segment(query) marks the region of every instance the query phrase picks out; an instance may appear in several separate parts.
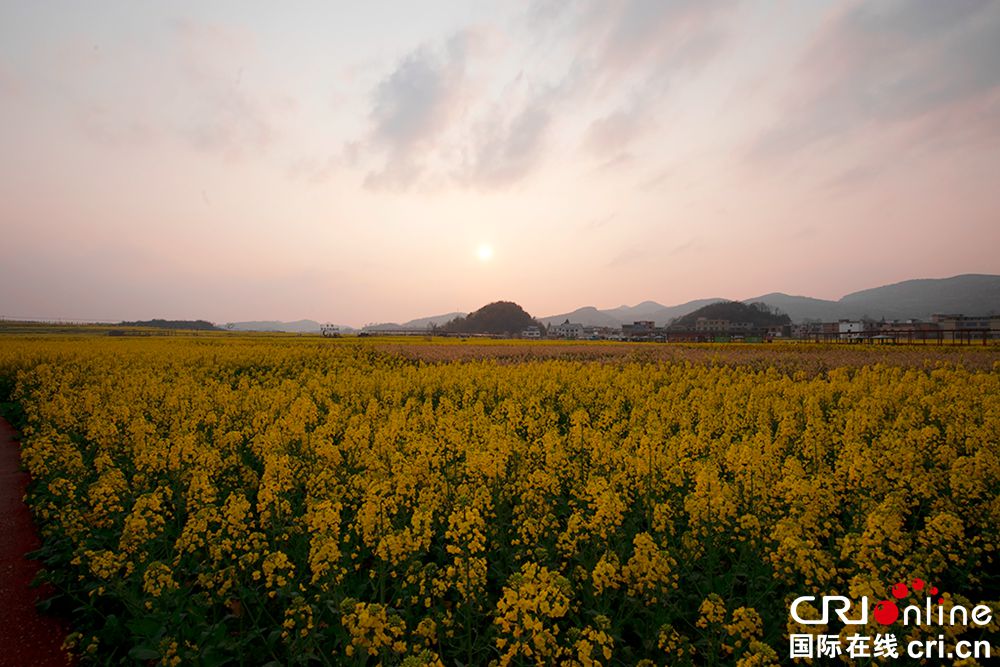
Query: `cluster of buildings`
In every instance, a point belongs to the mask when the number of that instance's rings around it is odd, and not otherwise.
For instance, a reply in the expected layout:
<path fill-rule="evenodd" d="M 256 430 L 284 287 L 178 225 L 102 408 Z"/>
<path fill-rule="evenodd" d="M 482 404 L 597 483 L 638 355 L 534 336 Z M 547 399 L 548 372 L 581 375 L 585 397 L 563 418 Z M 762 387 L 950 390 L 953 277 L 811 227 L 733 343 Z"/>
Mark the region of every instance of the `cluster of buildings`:
<path fill-rule="evenodd" d="M 805 323 L 792 325 L 789 336 L 800 339 L 839 340 L 855 341 L 860 340 L 902 342 L 930 340 L 945 342 L 969 342 L 980 340 L 1000 339 L 1000 316 L 967 316 L 960 314 L 934 314 L 929 321 L 911 319 L 899 321 L 845 320 L 829 323 Z"/>
<path fill-rule="evenodd" d="M 762 342 L 776 340 L 842 341 L 853 342 L 911 342 L 915 341 L 970 342 L 1000 340 L 1000 315 L 978 316 L 967 316 L 959 314 L 936 314 L 929 321 L 915 320 L 892 321 L 854 320 L 845 319 L 834 322 L 809 322 L 758 327 L 748 322 L 736 322 L 720 319 L 699 318 L 690 326 L 673 324 L 659 327 L 652 321 L 638 321 L 618 327 L 589 326 L 568 321 L 543 328 L 531 326 L 522 332 L 521 337 L 531 339 L 608 340 L 669 342 Z"/>

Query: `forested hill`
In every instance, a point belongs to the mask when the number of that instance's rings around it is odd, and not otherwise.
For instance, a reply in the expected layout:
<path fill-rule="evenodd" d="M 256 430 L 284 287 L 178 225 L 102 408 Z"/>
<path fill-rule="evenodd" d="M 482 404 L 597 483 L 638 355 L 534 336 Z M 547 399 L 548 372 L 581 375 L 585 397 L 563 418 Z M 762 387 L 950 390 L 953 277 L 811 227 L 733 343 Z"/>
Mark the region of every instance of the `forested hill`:
<path fill-rule="evenodd" d="M 748 322 L 758 328 L 779 325 L 790 324 L 792 319 L 786 314 L 780 314 L 770 307 L 763 303 L 754 303 L 749 305 L 736 301 L 729 301 L 710 304 L 698 309 L 693 312 L 674 320 L 673 324 L 689 327 L 693 327 L 699 318 L 703 318 L 715 320 L 727 320 L 731 322 Z"/>
<path fill-rule="evenodd" d="M 448 322 L 442 327 L 442 331 L 454 333 L 512 334 L 518 333 L 530 326 L 541 326 L 538 321 L 533 318 L 516 303 L 505 301 L 499 301 L 487 305 L 464 317 L 458 317 Z"/>
<path fill-rule="evenodd" d="M 119 323 L 119 326 L 130 327 L 141 327 L 165 329 L 190 330 L 218 330 L 220 329 L 210 322 L 203 320 L 175 320 L 153 319 L 142 321 L 124 321 Z"/>

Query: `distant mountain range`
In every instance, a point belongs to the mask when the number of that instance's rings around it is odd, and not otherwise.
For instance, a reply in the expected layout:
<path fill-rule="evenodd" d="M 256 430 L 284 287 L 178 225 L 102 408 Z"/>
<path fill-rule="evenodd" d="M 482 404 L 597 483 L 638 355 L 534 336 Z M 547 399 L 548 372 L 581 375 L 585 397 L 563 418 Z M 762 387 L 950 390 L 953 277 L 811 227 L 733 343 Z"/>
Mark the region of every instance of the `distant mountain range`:
<path fill-rule="evenodd" d="M 223 328 L 236 331 L 302 333 L 321 333 L 321 324 L 313 320 L 305 319 L 291 322 L 273 321 L 252 321 L 228 323 Z M 341 332 L 349 332 L 355 330 L 347 326 L 339 326 Z"/>
<path fill-rule="evenodd" d="M 781 326 L 791 324 L 791 318 L 786 314 L 780 314 L 770 307 L 760 302 L 748 305 L 741 302 L 727 301 L 709 304 L 675 320 L 671 326 L 679 326 L 689 330 L 695 330 L 699 319 L 704 318 L 708 320 L 723 320 L 743 326 L 739 328 L 760 330 L 775 326 Z"/>
<path fill-rule="evenodd" d="M 322 326 L 319 322 L 309 319 L 288 322 L 282 321 L 248 321 L 228 323 L 220 328 L 237 331 L 259 332 L 320 333 Z M 384 331 L 426 329 L 433 325 L 440 326 L 456 318 L 466 316 L 465 312 L 454 312 L 445 314 L 415 319 L 402 324 L 394 323 L 383 323 L 366 325 L 360 330 L 367 331 Z M 356 328 L 344 325 L 336 325 L 342 333 L 355 332 Z"/>
<path fill-rule="evenodd" d="M 568 313 L 540 318 L 541 322 L 547 325 L 561 323 L 567 320 L 589 326 L 619 327 L 623 324 L 638 321 L 654 321 L 658 326 L 662 326 L 674 319 L 688 314 L 702 307 L 725 300 L 721 298 L 708 298 L 696 300 L 673 306 L 667 306 L 651 301 L 646 301 L 634 306 L 620 306 L 614 309 L 600 310 L 593 307 L 583 307 Z"/>
<path fill-rule="evenodd" d="M 198 330 L 209 331 L 219 329 L 213 323 L 203 320 L 179 320 L 153 319 L 152 320 L 134 321 L 121 321 L 118 326 L 180 330 Z"/>
<path fill-rule="evenodd" d="M 851 293 L 835 301 L 775 292 L 740 301 L 747 304 L 764 303 L 789 316 L 793 322 L 870 318 L 880 320 L 929 319 L 932 314 L 992 315 L 1000 313 L 1000 275 L 967 274 L 943 279 L 916 279 Z M 699 299 L 676 305 L 668 306 L 652 301 L 602 310 L 592 306 L 581 307 L 570 312 L 538 318 L 544 325 L 558 324 L 567 320 L 585 325 L 617 328 L 624 324 L 639 321 L 654 321 L 659 327 L 707 305 L 728 300 L 721 297 Z M 306 319 L 292 322 L 270 321 L 233 322 L 222 327 L 232 330 L 269 332 L 320 333 L 320 322 Z M 442 326 L 457 318 L 467 316 L 466 312 L 452 312 L 411 320 L 401 324 L 392 322 L 366 325 L 362 331 L 385 331 L 427 329 L 433 325 Z M 339 326 L 340 330 L 346 333 L 357 330 L 348 326 Z"/>
<path fill-rule="evenodd" d="M 985 315 L 1000 313 L 1000 275 L 967 274 L 943 279 L 916 279 L 851 293 L 836 301 L 777 293 L 772 293 L 741 300 L 745 303 L 764 303 L 790 316 L 793 322 L 811 320 L 832 321 L 865 317 L 878 320 L 929 319 L 934 313 Z M 568 320 L 590 326 L 616 327 L 636 321 L 654 321 L 659 327 L 706 305 L 725 300 L 721 298 L 707 298 L 672 306 L 665 306 L 653 301 L 646 301 L 636 305 L 603 310 L 587 306 L 567 313 L 538 318 L 544 324 L 557 324 Z"/>
<path fill-rule="evenodd" d="M 361 329 L 364 331 L 386 331 L 403 330 L 426 329 L 431 328 L 432 325 L 437 326 L 441 326 L 457 318 L 464 317 L 468 314 L 464 312 L 453 312 L 449 313 L 415 319 L 401 324 L 395 323 L 383 323 L 367 325 Z"/>

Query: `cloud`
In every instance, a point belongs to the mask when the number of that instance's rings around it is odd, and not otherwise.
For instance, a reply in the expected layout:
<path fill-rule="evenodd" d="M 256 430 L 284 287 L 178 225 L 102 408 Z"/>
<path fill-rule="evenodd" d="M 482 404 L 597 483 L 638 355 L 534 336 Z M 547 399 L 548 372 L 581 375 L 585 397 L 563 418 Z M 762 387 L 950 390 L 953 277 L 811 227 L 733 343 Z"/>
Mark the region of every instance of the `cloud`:
<path fill-rule="evenodd" d="M 632 268 L 649 258 L 651 254 L 650 247 L 646 244 L 641 244 L 627 246 L 603 266 L 609 269 Z"/>
<path fill-rule="evenodd" d="M 437 183 L 449 183 L 469 188 L 506 188 L 527 176 L 544 157 L 545 141 L 555 117 L 554 106 L 559 99 L 553 86 L 532 86 L 521 72 L 491 97 L 490 85 L 498 82 L 485 79 L 472 81 L 469 73 L 472 63 L 493 51 L 495 40 L 489 31 L 475 28 L 459 31 L 437 49 L 424 45 L 410 52 L 372 90 L 370 108 L 371 129 L 359 152 L 380 155 L 381 165 L 368 173 L 364 182 L 367 188 L 401 190 Z"/>
<path fill-rule="evenodd" d="M 637 267 L 654 258 L 672 258 L 699 252 L 705 249 L 706 245 L 700 237 L 696 236 L 669 248 L 663 248 L 661 244 L 654 240 L 650 240 L 644 243 L 627 246 L 616 256 L 605 265 L 608 268 Z"/>
<path fill-rule="evenodd" d="M 454 110 L 453 104 L 461 89 L 464 72 L 464 63 L 461 57 L 454 60 L 440 60 L 425 48 L 421 48 L 404 59 L 390 76 L 379 84 L 375 93 L 372 114 L 374 125 L 374 138 L 395 151 L 404 152 L 433 138 L 445 128 Z"/>
<path fill-rule="evenodd" d="M 25 86 L 21 79 L 7 63 L 0 61 L 0 95 L 9 100 L 21 97 L 25 91 Z"/>
<path fill-rule="evenodd" d="M 210 69 L 192 68 L 187 74 L 193 93 L 189 118 L 182 122 L 182 133 L 195 148 L 202 151 L 218 153 L 230 158 L 239 158 L 265 151 L 275 139 L 277 132 L 265 103 L 253 94 L 243 90 L 229 78 Z"/>
<path fill-rule="evenodd" d="M 64 57 L 76 56 L 60 80 L 60 92 L 81 133 L 90 140 L 110 148 L 143 148 L 162 141 L 178 141 L 194 150 L 233 161 L 261 155 L 269 151 L 280 135 L 280 122 L 296 109 L 296 101 L 284 92 L 264 66 L 253 34 L 238 29 L 190 19 L 175 19 L 159 23 L 160 31 L 150 35 L 142 58 L 131 57 L 130 43 L 110 43 L 99 48 L 70 42 L 62 49 Z"/>
<path fill-rule="evenodd" d="M 849 167 L 827 181 L 826 186 L 833 194 L 851 193 L 873 181 L 885 167 L 884 165 L 860 164 Z"/>
<path fill-rule="evenodd" d="M 630 156 L 630 149 L 638 141 L 659 129 L 658 117 L 671 92 L 683 95 L 683 86 L 676 84 L 680 78 L 708 64 L 721 52 L 728 41 L 733 3 L 686 0 L 671 2 L 648 0 L 587 1 L 557 6 L 547 2 L 536 3 L 530 14 L 537 20 L 561 27 L 574 52 L 572 76 L 567 77 L 566 93 L 579 105 L 608 108 L 592 119 L 583 136 L 583 147 L 594 157 L 606 163 Z"/>
<path fill-rule="evenodd" d="M 692 238 L 675 246 L 666 252 L 665 255 L 670 257 L 686 254 L 695 251 L 703 249 L 704 245 L 703 241 L 698 237 L 692 237 Z"/>
<path fill-rule="evenodd" d="M 655 191 L 662 188 L 672 180 L 679 176 L 677 169 L 674 167 L 667 167 L 660 170 L 645 181 L 640 186 L 640 190 L 647 192 Z"/>
<path fill-rule="evenodd" d="M 781 118 L 756 139 L 751 156 L 760 159 L 791 154 L 828 138 L 848 135 L 872 126 L 883 128 L 942 111 L 995 91 L 1000 82 L 1000 5 L 984 0 L 959 0 L 955 2 L 892 2 L 853 4 L 832 14 L 814 37 L 797 67 L 793 86 L 783 104 Z"/>
<path fill-rule="evenodd" d="M 582 1 L 573 5 L 571 22 L 576 51 L 577 75 L 575 79 L 577 96 L 598 107 L 605 99 L 613 101 L 611 108 L 591 121 L 583 137 L 583 148 L 606 165 L 622 164 L 635 158 L 630 151 L 635 144 L 659 129 L 658 116 L 672 89 L 682 95 L 684 86 L 676 85 L 678 78 L 708 64 L 723 50 L 729 35 L 728 23 L 734 4 L 712 0 L 663 2 L 658 0 Z M 551 16 L 555 10 L 547 4 L 535 9 L 539 16 Z"/>
<path fill-rule="evenodd" d="M 584 149 L 607 165 L 631 160 L 628 148 L 656 127 L 656 111 L 674 76 L 710 61 L 725 42 L 724 19 L 732 4 L 712 1 L 623 0 L 616 2 L 586 0 L 570 4 L 535 3 L 527 12 L 534 22 L 533 34 L 543 40 L 530 47 L 530 37 L 519 36 L 520 49 L 499 54 L 486 47 L 483 30 L 462 30 L 438 46 L 425 44 L 405 55 L 372 89 L 369 102 L 370 129 L 362 143 L 362 155 L 377 162 L 364 179 L 367 188 L 402 190 L 435 183 L 450 183 L 469 188 L 507 188 L 530 176 L 545 160 L 550 149 L 559 144 L 550 140 L 564 130 L 580 132 L 575 120 L 590 107 L 604 111 L 593 117 L 582 138 Z M 543 63 L 531 55 L 543 52 L 549 54 Z M 511 69 L 519 74 L 504 81 Z"/>
<path fill-rule="evenodd" d="M 506 187 L 524 178 L 538 163 L 542 157 L 545 137 L 554 117 L 542 98 L 529 101 L 509 117 L 499 105 L 493 110 L 492 118 L 482 124 L 471 147 L 473 154 L 472 160 L 458 175 L 458 180 L 464 184 L 482 187 Z"/>
<path fill-rule="evenodd" d="M 702 66 L 716 56 L 727 42 L 728 32 L 727 19 L 736 4 L 717 0 L 585 0 L 557 3 L 540 0 L 527 12 L 535 31 L 547 40 L 562 39 L 568 42 L 577 73 L 578 93 L 600 97 L 615 96 L 630 88 L 643 90 L 648 94 L 654 89 L 661 89 L 677 72 Z"/>
<path fill-rule="evenodd" d="M 174 48 L 179 52 L 180 87 L 184 92 L 184 105 L 175 121 L 181 135 L 196 149 L 235 159 L 264 152 L 274 141 L 278 134 L 276 119 L 279 114 L 286 115 L 294 106 L 293 99 L 277 92 L 263 92 L 259 82 L 262 72 L 258 65 L 256 40 L 252 34 L 231 27 L 184 19 L 171 21 Z"/>
<path fill-rule="evenodd" d="M 462 102 L 466 94 L 466 64 L 470 51 L 470 36 L 465 33 L 459 33 L 450 39 L 442 53 L 425 46 L 418 47 L 399 62 L 391 73 L 379 82 L 372 93 L 370 116 L 372 127 L 368 147 L 385 153 L 385 161 L 381 169 L 368 173 L 366 187 L 400 189 L 414 184 L 425 171 L 427 161 L 436 148 L 435 143 L 462 114 Z"/>
<path fill-rule="evenodd" d="M 619 215 L 615 212 L 610 214 L 597 217 L 591 219 L 582 225 L 581 229 L 585 231 L 595 231 L 604 227 L 610 223 Z"/>
<path fill-rule="evenodd" d="M 584 144 L 587 150 L 597 158 L 614 161 L 625 154 L 634 141 L 638 139 L 654 125 L 647 105 L 639 103 L 626 108 L 620 108 L 591 122 L 584 136 Z"/>
<path fill-rule="evenodd" d="M 612 75 L 626 73 L 633 68 L 654 63 L 659 67 L 686 66 L 703 63 L 714 55 L 723 41 L 720 15 L 730 10 L 732 4 L 711 0 L 686 0 L 671 2 L 659 0 L 623 0 L 611 2 L 602 1 L 585 3 L 579 26 L 579 36 L 594 56 L 603 74 Z"/>
<path fill-rule="evenodd" d="M 294 159 L 289 165 L 286 172 L 289 178 L 315 185 L 327 183 L 339 172 L 345 163 L 344 159 L 334 156 L 320 157 L 310 156 Z"/>
<path fill-rule="evenodd" d="M 148 146 L 160 137 L 160 133 L 148 119 L 134 113 L 128 117 L 122 117 L 119 112 L 101 104 L 94 104 L 80 110 L 77 116 L 77 125 L 87 138 L 96 143 L 111 148 Z"/>

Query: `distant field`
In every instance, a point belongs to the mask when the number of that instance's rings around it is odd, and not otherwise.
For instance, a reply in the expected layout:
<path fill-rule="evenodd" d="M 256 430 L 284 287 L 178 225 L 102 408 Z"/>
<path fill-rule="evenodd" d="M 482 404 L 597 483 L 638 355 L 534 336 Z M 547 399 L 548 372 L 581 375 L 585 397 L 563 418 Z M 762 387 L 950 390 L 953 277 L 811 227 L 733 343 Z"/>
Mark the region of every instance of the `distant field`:
<path fill-rule="evenodd" d="M 1000 344 L 952 345 L 921 344 L 909 345 L 891 345 L 852 343 L 777 342 L 773 343 L 627 343 L 600 341 L 577 342 L 573 341 L 491 341 L 440 339 L 419 340 L 379 339 L 369 343 L 376 349 L 408 358 L 434 362 L 463 361 L 481 359 L 493 359 L 503 361 L 524 361 L 548 359 L 572 359 L 588 361 L 679 362 L 739 365 L 773 366 L 787 370 L 821 371 L 841 366 L 853 367 L 883 363 L 895 366 L 928 367 L 941 363 L 960 364 L 966 367 L 987 370 L 1000 361 Z"/>
<path fill-rule="evenodd" d="M 363 664 L 768 665 L 786 661 L 789 633 L 855 631 L 800 626 L 789 619 L 788 604 L 800 594 L 888 597 L 891 584 L 918 578 L 940 588 L 946 605 L 988 603 L 997 615 L 1000 472 L 1000 346 L 874 346 L 802 343 L 687 345 L 274 336 L 219 333 L 152 337 L 36 333 L 0 336 L 0 400 L 24 428 L 22 459 L 35 481 L 27 498 L 43 534 L 47 579 L 60 591 L 52 606 L 68 614 L 75 631 L 66 645 L 87 664 Z M 868 630 L 913 637 L 925 629 L 872 623 Z M 962 636 L 997 641 L 995 625 Z"/>

